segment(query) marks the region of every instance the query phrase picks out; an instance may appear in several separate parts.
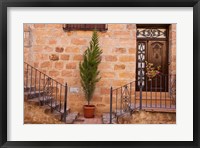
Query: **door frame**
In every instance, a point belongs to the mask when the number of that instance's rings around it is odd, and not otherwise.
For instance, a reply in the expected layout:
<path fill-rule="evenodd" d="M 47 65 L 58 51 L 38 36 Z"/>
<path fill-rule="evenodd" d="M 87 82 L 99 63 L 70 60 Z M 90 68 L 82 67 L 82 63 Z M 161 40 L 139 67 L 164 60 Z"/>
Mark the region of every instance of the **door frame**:
<path fill-rule="evenodd" d="M 136 91 L 139 91 L 138 82 L 137 84 L 138 78 L 138 41 L 141 42 L 146 42 L 147 48 L 146 46 L 147 50 L 145 53 L 145 58 L 148 54 L 148 41 L 166 41 L 167 58 L 167 71 L 166 69 L 168 77 L 167 81 L 166 92 L 168 92 L 169 82 L 169 28 L 170 24 L 136 24 L 136 33 L 138 28 L 155 29 L 159 28 L 160 29 L 166 29 L 166 38 L 144 38 L 146 37 L 142 38 L 137 38 L 137 34 L 136 37 L 136 76 L 135 74 L 136 78 L 136 82 L 135 85 Z"/>

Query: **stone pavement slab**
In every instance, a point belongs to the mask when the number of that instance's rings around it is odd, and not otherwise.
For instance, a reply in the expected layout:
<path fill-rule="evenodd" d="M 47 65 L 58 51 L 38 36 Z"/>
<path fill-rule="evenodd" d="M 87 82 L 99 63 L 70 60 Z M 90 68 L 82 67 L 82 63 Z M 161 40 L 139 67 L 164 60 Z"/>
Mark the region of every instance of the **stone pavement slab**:
<path fill-rule="evenodd" d="M 102 124 L 102 118 L 100 116 L 96 116 L 93 118 L 86 118 L 82 116 L 79 116 L 74 122 L 74 124 Z"/>

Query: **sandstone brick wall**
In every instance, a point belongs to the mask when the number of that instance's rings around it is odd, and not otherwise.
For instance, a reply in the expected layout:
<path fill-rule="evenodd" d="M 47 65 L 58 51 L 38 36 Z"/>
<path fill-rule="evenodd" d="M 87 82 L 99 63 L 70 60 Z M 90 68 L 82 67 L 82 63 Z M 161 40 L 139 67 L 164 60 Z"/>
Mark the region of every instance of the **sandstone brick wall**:
<path fill-rule="evenodd" d="M 169 74 L 176 74 L 176 24 L 171 24 L 169 27 L 169 65 L 170 63 L 169 68 Z"/>
<path fill-rule="evenodd" d="M 79 67 L 79 63 L 82 59 L 82 55 L 86 49 L 89 44 L 92 35 L 92 31 L 76 31 L 64 32 L 62 28 L 62 24 L 24 24 L 24 61 L 32 65 L 58 81 L 63 84 L 67 82 L 69 87 L 77 87 L 80 91 L 77 93 L 68 93 L 69 105 L 71 109 L 75 111 L 82 112 L 82 106 L 86 103 L 82 89 L 80 84 Z M 94 97 L 91 103 L 97 106 L 96 113 L 99 114 L 109 111 L 109 95 L 110 85 L 114 88 L 118 87 L 135 80 L 136 60 L 136 24 L 108 24 L 108 30 L 105 32 L 99 32 L 99 40 L 100 46 L 103 51 L 102 57 L 102 61 L 99 67 L 101 73 L 100 74 L 102 78 L 97 85 Z M 175 36 L 176 30 L 175 25 L 171 25 L 170 30 L 170 43 L 171 59 L 175 61 Z M 171 62 L 170 66 L 175 67 L 175 62 Z"/>
<path fill-rule="evenodd" d="M 31 33 L 30 25 L 24 25 L 24 61 L 30 63 L 32 61 L 30 57 L 31 53 L 31 48 L 32 44 Z"/>
<path fill-rule="evenodd" d="M 171 87 L 176 87 L 176 84 L 174 83 L 176 79 L 176 24 L 171 24 L 169 27 L 169 74 L 172 75 L 171 78 L 172 79 L 168 81 L 172 81 L 168 83 L 170 84 L 169 86 L 169 88 L 171 84 Z M 172 95 L 175 95 L 175 92 L 172 92 Z"/>

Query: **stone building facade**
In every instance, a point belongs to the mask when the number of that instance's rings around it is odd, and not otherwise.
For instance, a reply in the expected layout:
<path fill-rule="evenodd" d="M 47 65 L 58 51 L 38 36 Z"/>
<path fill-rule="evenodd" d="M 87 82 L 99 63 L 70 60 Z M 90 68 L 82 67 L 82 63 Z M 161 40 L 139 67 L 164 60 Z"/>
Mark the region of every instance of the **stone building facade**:
<path fill-rule="evenodd" d="M 74 111 L 82 112 L 83 105 L 86 104 L 80 82 L 79 69 L 79 63 L 82 59 L 82 55 L 88 46 L 92 35 L 92 31 L 68 31 L 70 32 L 63 31 L 62 24 L 24 24 L 24 61 L 45 73 L 59 82 L 63 84 L 67 82 L 69 87 L 68 96 L 68 106 Z M 99 67 L 100 71 L 100 75 L 102 78 L 98 83 L 95 92 L 94 97 L 90 104 L 96 105 L 96 113 L 100 115 L 103 112 L 109 112 L 109 103 L 110 87 L 116 88 L 132 81 L 136 80 L 137 41 L 136 34 L 137 28 L 136 24 L 107 24 L 108 31 L 98 32 L 99 36 L 99 42 L 100 46 L 103 51 L 102 57 L 102 61 Z M 170 24 L 168 30 L 169 28 L 169 52 L 168 56 L 169 60 L 168 66 L 169 74 L 176 74 L 176 24 Z M 69 88 L 77 88 L 79 92 L 71 92 Z"/>

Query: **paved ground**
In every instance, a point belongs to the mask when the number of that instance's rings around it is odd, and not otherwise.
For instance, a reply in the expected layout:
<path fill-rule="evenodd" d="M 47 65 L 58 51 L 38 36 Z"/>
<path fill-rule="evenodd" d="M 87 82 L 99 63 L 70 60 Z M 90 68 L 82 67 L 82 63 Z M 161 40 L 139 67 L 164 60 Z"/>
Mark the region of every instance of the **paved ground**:
<path fill-rule="evenodd" d="M 158 109 L 149 108 L 145 110 L 147 111 L 142 111 L 136 112 L 132 115 L 132 119 L 130 119 L 130 123 L 128 124 L 176 124 L 176 115 L 175 110 L 167 110 L 167 113 L 163 112 L 167 109 L 164 110 Z M 65 124 L 65 123 L 60 121 L 60 115 L 59 118 L 56 117 L 52 114 L 44 111 L 44 108 L 41 107 L 36 105 L 30 104 L 26 102 L 24 102 L 24 124 Z M 95 118 L 85 118 L 82 116 L 80 116 L 79 115 L 78 120 L 76 120 L 74 124 L 102 124 L 102 117 L 100 116 L 95 116 Z M 107 116 L 109 117 L 109 113 Z"/>
<path fill-rule="evenodd" d="M 73 123 L 76 124 L 102 124 L 102 118 L 99 116 L 94 117 L 96 118 L 84 118 L 83 116 L 79 116 L 78 119 Z"/>

